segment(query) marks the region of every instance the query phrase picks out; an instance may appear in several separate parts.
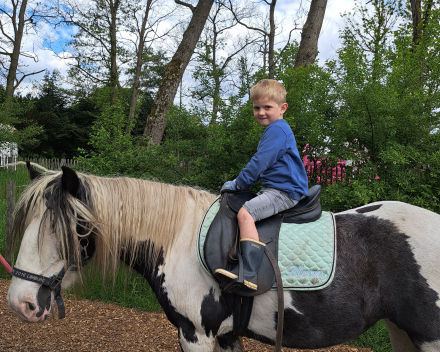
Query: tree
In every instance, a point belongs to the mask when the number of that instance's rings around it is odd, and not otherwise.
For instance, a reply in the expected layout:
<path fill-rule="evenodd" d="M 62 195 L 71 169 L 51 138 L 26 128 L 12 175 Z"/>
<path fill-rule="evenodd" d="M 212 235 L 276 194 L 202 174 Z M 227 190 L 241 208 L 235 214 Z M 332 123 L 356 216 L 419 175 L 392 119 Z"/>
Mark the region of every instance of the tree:
<path fill-rule="evenodd" d="M 16 1 L 12 0 L 9 6 L 4 2 L 0 9 L 0 13 L 4 15 L 0 17 L 0 30 L 2 34 L 0 38 L 0 54 L 8 59 L 0 61 L 2 68 L 2 74 L 6 79 L 6 87 L 5 96 L 7 105 L 11 100 L 15 91 L 20 84 L 26 77 L 43 72 L 45 70 L 26 72 L 23 68 L 19 61 L 21 56 L 30 58 L 37 62 L 38 58 L 34 52 L 22 51 L 23 34 L 33 32 L 36 34 L 36 28 L 38 21 L 44 17 L 44 14 L 40 12 L 40 3 L 29 5 L 28 0 Z M 22 75 L 18 80 L 17 75 Z"/>
<path fill-rule="evenodd" d="M 263 0 L 269 7 L 268 16 L 267 14 L 268 25 L 266 25 L 266 18 L 262 20 L 255 15 L 255 10 L 258 2 L 251 4 L 247 4 L 243 7 L 234 6 L 232 0 L 227 0 L 227 5 L 237 22 L 239 23 L 249 30 L 257 31 L 262 36 L 261 43 L 264 64 L 263 65 L 265 74 L 266 68 L 266 58 L 267 56 L 268 68 L 268 78 L 273 79 L 275 70 L 276 62 L 274 55 L 276 31 L 277 31 L 278 27 L 275 21 L 275 11 L 277 0 L 273 0 L 270 2 Z M 295 22 L 294 28 L 290 30 L 287 42 L 281 52 L 289 45 L 292 32 L 298 28 Z M 263 27 L 254 24 L 254 22 L 263 23 Z"/>
<path fill-rule="evenodd" d="M 73 39 L 69 44 L 69 51 L 71 55 L 64 57 L 71 66 L 70 77 L 83 85 L 84 81 L 89 81 L 95 84 L 107 84 L 110 88 L 110 103 L 114 104 L 116 97 L 116 88 L 120 86 L 119 77 L 119 68 L 121 64 L 121 57 L 123 63 L 126 58 L 122 57 L 125 49 L 120 44 L 117 37 L 121 29 L 122 17 L 121 3 L 123 7 L 126 3 L 119 0 L 95 0 L 87 4 L 74 0 L 67 0 L 68 9 L 60 13 L 67 25 L 76 25 L 80 30 L 75 34 Z"/>
<path fill-rule="evenodd" d="M 426 84 L 420 86 L 420 57 L 414 47 L 412 26 L 407 26 L 411 13 L 396 14 L 397 6 L 385 0 L 371 2 L 368 15 L 364 6 L 356 8 L 356 13 L 361 17 L 360 21 L 353 21 L 341 32 L 342 46 L 338 53 L 340 58 L 332 66 L 336 84 L 334 91 L 338 96 L 337 111 L 333 122 L 334 130 L 333 138 L 338 141 L 340 146 L 338 158 L 354 160 L 357 168 L 355 179 L 340 190 L 339 199 L 355 199 L 351 205 L 364 204 L 375 200 L 388 199 L 404 201 L 421 206 L 432 207 L 432 203 L 438 203 L 440 155 L 438 108 L 440 101 L 438 74 L 439 60 L 437 53 L 440 49 L 439 9 L 433 10 L 432 15 L 433 20 L 429 22 L 420 40 L 420 45 L 429 47 L 425 61 L 426 68 L 423 74 Z M 402 19 L 392 20 L 396 15 L 403 15 Z"/>
<path fill-rule="evenodd" d="M 147 116 L 149 115 L 153 107 L 155 96 L 163 78 L 166 66 L 169 62 L 169 59 L 164 51 L 160 50 L 156 51 L 150 47 L 145 48 L 142 57 L 142 69 L 139 76 L 138 98 L 135 105 L 134 110 L 132 105 L 133 101 L 133 91 L 132 91 L 129 116 L 129 124 L 127 127 L 126 133 L 130 133 L 134 136 L 142 136 L 145 128 Z M 136 68 L 130 68 L 127 72 L 127 74 L 135 79 L 137 73 L 133 73 Z M 135 85 L 130 81 L 130 87 Z M 134 119 L 130 119 L 132 115 Z"/>
<path fill-rule="evenodd" d="M 196 7 L 178 0 L 175 0 L 176 3 L 186 7 L 192 11 L 192 17 L 190 23 L 185 31 L 181 42 L 165 71 L 163 79 L 155 98 L 153 109 L 148 117 L 143 137 L 150 138 L 150 143 L 155 144 L 160 144 L 166 126 L 165 115 L 169 112 L 185 70 L 190 60 L 210 12 L 214 0 L 199 0 Z"/>
<path fill-rule="evenodd" d="M 314 62 L 318 53 L 318 41 L 325 13 L 327 2 L 327 0 L 312 0 L 306 21 L 302 29 L 300 45 L 296 58 L 294 67 L 304 66 L 315 63 Z"/>
<path fill-rule="evenodd" d="M 251 38 L 249 34 L 244 37 L 234 37 L 232 48 L 227 47 L 227 40 L 231 40 L 231 29 L 237 25 L 236 21 L 225 13 L 226 9 L 222 3 L 215 3 L 212 13 L 209 17 L 203 36 L 198 45 L 195 52 L 195 58 L 196 66 L 193 72 L 193 78 L 196 79 L 197 85 L 192 94 L 193 98 L 209 106 L 210 116 L 210 124 L 215 124 L 217 121 L 217 116 L 221 105 L 225 105 L 224 89 L 224 85 L 227 80 L 230 81 L 233 75 L 231 65 L 234 58 L 249 46 L 255 43 L 255 38 Z"/>
<path fill-rule="evenodd" d="M 152 3 L 152 0 L 147 0 L 147 3 L 145 7 L 145 12 L 142 21 L 141 26 L 137 28 L 137 30 L 139 37 L 137 49 L 137 58 L 134 75 L 133 82 L 132 96 L 130 104 L 129 119 L 127 126 L 127 133 L 130 134 L 134 123 L 134 119 L 136 107 L 139 95 L 140 76 L 142 68 L 143 62 L 144 48 L 146 37 L 146 29 Z"/>
<path fill-rule="evenodd" d="M 432 14 L 433 9 L 435 9 L 434 5 L 434 1 L 430 0 L 424 1 L 424 5 L 422 9 L 422 0 L 410 0 L 412 20 L 412 31 L 413 50 L 415 54 L 419 56 L 421 68 L 420 73 L 420 85 L 423 86 L 423 73 L 425 56 L 427 56 L 428 46 L 424 45 L 421 45 L 424 37 L 424 33 L 426 30 L 431 20 Z"/>
<path fill-rule="evenodd" d="M 30 125 L 39 125 L 43 130 L 38 139 L 38 144 L 27 146 L 21 146 L 20 151 L 21 155 L 32 156 L 36 156 L 48 158 L 72 158 L 78 154 L 78 148 L 87 144 L 89 137 L 90 129 L 94 120 L 93 113 L 96 113 L 93 106 L 89 106 L 84 100 L 73 104 L 69 104 L 68 92 L 61 88 L 62 77 L 57 70 L 51 72 L 46 72 L 42 81 L 36 88 L 39 90 L 36 98 L 32 98 L 32 107 L 23 113 L 19 123 L 14 124 L 18 130 L 22 130 Z"/>
<path fill-rule="evenodd" d="M 131 32 L 135 34 L 137 39 L 134 43 L 135 48 L 136 62 L 133 72 L 132 87 L 132 95 L 130 103 L 129 118 L 129 122 L 127 126 L 127 133 L 130 133 L 135 123 L 135 119 L 136 109 L 138 102 L 141 79 L 141 75 L 144 66 L 151 57 L 150 53 L 153 44 L 163 37 L 167 36 L 173 28 L 161 34 L 158 33 L 157 27 L 164 21 L 173 15 L 174 10 L 165 9 L 165 11 L 155 8 L 156 5 L 160 5 L 158 0 L 147 0 L 146 4 L 135 5 L 127 14 L 132 16 L 131 18 L 127 16 L 127 21 L 132 21 L 131 25 L 127 26 Z M 138 19 L 137 13 L 144 8 L 143 15 Z M 148 48 L 145 47 L 149 44 Z"/>

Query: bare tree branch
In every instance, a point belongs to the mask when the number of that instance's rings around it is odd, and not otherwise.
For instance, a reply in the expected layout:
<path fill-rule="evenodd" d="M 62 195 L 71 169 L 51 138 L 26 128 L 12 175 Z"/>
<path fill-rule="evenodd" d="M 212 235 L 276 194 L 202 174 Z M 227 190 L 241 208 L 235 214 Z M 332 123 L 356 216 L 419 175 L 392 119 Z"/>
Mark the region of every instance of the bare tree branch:
<path fill-rule="evenodd" d="M 194 14 L 195 8 L 191 4 L 183 2 L 183 1 L 178 0 L 174 0 L 175 3 L 186 7 L 189 8 Z"/>
<path fill-rule="evenodd" d="M 26 74 L 23 75 L 20 79 L 20 80 L 15 79 L 17 83 L 15 84 L 14 89 L 14 91 L 25 78 L 33 75 L 38 74 L 45 71 L 45 69 L 39 71 Z"/>

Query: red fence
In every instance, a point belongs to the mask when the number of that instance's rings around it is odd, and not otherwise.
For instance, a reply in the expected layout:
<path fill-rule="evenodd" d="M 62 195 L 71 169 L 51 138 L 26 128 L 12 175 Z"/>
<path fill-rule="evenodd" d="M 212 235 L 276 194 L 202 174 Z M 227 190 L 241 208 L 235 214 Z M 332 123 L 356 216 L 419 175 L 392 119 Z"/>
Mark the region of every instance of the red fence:
<path fill-rule="evenodd" d="M 340 182 L 346 178 L 346 174 L 345 170 L 346 160 L 339 160 L 336 164 L 331 162 L 327 159 L 323 158 L 317 159 L 313 159 L 308 156 L 304 156 L 303 161 L 304 166 L 306 170 L 310 184 L 332 184 Z"/>

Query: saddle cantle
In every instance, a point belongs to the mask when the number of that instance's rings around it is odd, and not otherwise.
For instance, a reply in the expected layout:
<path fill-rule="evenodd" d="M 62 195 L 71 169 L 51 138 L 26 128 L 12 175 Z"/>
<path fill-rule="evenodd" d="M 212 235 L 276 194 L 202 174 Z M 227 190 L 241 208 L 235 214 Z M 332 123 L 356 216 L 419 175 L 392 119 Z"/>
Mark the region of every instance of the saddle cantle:
<path fill-rule="evenodd" d="M 212 275 L 218 267 L 230 270 L 237 259 L 236 252 L 238 249 L 239 236 L 238 232 L 237 213 L 245 202 L 255 197 L 255 193 L 247 190 L 236 192 L 226 192 L 222 194 L 220 202 L 220 209 L 211 224 L 204 243 L 204 259 L 207 266 Z M 264 242 L 277 261 L 278 255 L 278 240 L 279 232 L 282 222 L 295 223 L 303 223 L 315 221 L 320 218 L 322 211 L 319 199 L 321 187 L 317 185 L 309 189 L 309 195 L 305 197 L 293 208 L 285 211 L 263 220 L 256 222 L 256 226 L 260 237 L 260 241 Z M 233 292 L 239 295 L 246 296 L 253 296 L 261 294 L 271 289 L 275 281 L 275 276 L 273 267 L 267 256 L 264 256 L 258 274 L 257 283 L 258 289 L 252 292 L 243 290 Z"/>

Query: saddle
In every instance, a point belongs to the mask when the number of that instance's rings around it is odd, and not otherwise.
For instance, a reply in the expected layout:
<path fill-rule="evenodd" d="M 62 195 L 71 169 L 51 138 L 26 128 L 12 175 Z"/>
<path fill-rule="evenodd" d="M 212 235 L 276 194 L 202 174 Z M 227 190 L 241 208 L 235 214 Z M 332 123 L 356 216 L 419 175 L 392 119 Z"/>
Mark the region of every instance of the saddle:
<path fill-rule="evenodd" d="M 279 233 L 282 222 L 295 223 L 305 223 L 317 220 L 321 217 L 322 209 L 320 203 L 321 186 L 316 185 L 309 189 L 308 196 L 301 199 L 295 207 L 256 222 L 260 242 L 265 243 L 265 253 L 257 277 L 257 290 L 253 291 L 241 290 L 234 290 L 233 325 L 234 334 L 241 335 L 247 326 L 251 315 L 254 296 L 264 293 L 271 289 L 276 279 L 278 306 L 277 329 L 275 345 L 275 352 L 281 352 L 284 321 L 284 309 L 283 286 L 278 261 L 278 245 Z M 220 207 L 208 230 L 204 244 L 204 257 L 206 265 L 213 276 L 216 269 L 222 268 L 230 271 L 233 265 L 238 262 L 240 267 L 239 233 L 237 214 L 245 202 L 255 197 L 255 193 L 247 191 L 229 192 L 222 193 L 220 201 Z M 238 282 L 243 279 L 240 275 L 241 268 L 238 275 Z"/>
<path fill-rule="evenodd" d="M 278 242 L 279 232 L 282 222 L 293 223 L 305 223 L 317 220 L 321 217 L 322 210 L 320 202 L 321 185 L 316 185 L 309 189 L 308 196 L 302 198 L 295 207 L 274 215 L 268 218 L 256 222 L 257 229 L 261 242 L 266 243 L 266 256 L 264 256 L 258 274 L 257 283 L 258 287 L 256 291 L 239 290 L 234 292 L 239 295 L 248 297 L 258 295 L 266 292 L 274 285 L 275 281 L 274 265 L 273 260 L 277 266 L 278 254 Z M 246 190 L 243 191 L 225 192 L 221 195 L 220 208 L 217 214 L 211 224 L 205 239 L 204 248 L 205 261 L 210 272 L 214 274 L 215 270 L 219 268 L 230 270 L 233 265 L 238 262 L 239 244 L 239 231 L 237 219 L 237 213 L 245 202 L 255 197 L 256 193 Z M 272 255 L 274 260 L 268 259 Z"/>

